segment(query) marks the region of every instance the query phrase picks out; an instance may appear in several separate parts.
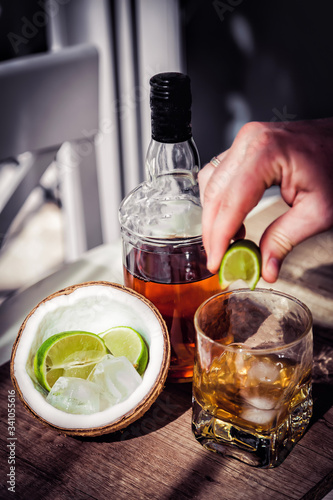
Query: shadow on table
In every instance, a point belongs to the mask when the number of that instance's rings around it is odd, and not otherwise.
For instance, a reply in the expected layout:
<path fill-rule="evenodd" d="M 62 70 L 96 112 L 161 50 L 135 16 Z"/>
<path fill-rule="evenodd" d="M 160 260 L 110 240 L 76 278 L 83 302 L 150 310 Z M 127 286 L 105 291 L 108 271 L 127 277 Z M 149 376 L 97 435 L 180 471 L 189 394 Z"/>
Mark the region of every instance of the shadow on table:
<path fill-rule="evenodd" d="M 313 288 L 319 290 L 321 294 L 325 295 L 325 292 L 330 296 L 332 292 L 331 290 L 331 286 L 333 275 L 333 266 L 332 262 L 327 264 L 321 264 L 311 268 L 307 269 L 303 272 L 302 276 L 298 278 L 300 282 L 304 283 L 306 288 Z M 327 243 L 326 245 L 319 246 L 313 249 L 312 261 L 318 263 L 323 258 L 327 259 L 331 259 L 331 244 Z"/>
<path fill-rule="evenodd" d="M 200 453 L 196 461 L 192 464 L 191 468 L 187 471 L 179 482 L 174 486 L 168 496 L 163 496 L 163 500 L 178 500 L 196 498 L 211 498 L 216 495 L 210 496 L 209 494 L 215 486 L 219 485 L 223 488 L 222 491 L 226 489 L 223 485 L 221 478 L 221 469 L 226 468 L 226 461 L 230 461 L 224 457 L 220 457 L 210 451 L 206 450 L 204 453 Z M 238 467 L 242 468 L 242 464 L 240 462 L 236 461 Z M 231 498 L 223 495 L 218 498 Z M 228 462 L 227 467 L 232 467 Z M 235 499 L 240 497 L 234 496 Z"/>
<path fill-rule="evenodd" d="M 312 418 L 310 422 L 309 428 L 324 416 L 327 411 L 333 406 L 333 332 L 332 328 L 324 327 L 315 323 L 313 328 L 314 338 L 314 355 L 312 376 L 313 380 L 312 389 L 314 405 L 313 414 Z"/>
<path fill-rule="evenodd" d="M 108 442 L 124 441 L 149 434 L 165 426 L 178 418 L 190 408 L 192 404 L 191 400 L 192 392 L 192 387 L 191 383 L 179 384 L 170 384 L 166 385 L 164 390 L 146 413 L 139 419 L 124 429 L 115 433 L 94 437 L 76 437 L 76 439 L 83 441 Z"/>
<path fill-rule="evenodd" d="M 313 398 L 314 404 L 313 411 L 313 415 L 309 425 L 309 428 L 323 417 L 328 410 L 333 406 L 333 384 L 323 383 L 313 383 Z"/>

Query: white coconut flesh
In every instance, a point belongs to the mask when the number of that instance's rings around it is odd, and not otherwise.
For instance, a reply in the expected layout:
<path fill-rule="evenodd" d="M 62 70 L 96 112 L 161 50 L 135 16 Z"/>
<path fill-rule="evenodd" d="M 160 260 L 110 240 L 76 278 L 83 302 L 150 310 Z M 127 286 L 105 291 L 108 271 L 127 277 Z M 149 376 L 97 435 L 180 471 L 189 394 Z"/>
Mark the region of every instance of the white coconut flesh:
<path fill-rule="evenodd" d="M 165 340 L 160 322 L 157 316 L 147 303 L 142 301 L 136 296 L 127 292 L 119 287 L 114 288 L 110 286 L 93 285 L 76 288 L 71 294 L 61 295 L 45 301 L 30 315 L 21 334 L 12 363 L 12 371 L 24 400 L 33 412 L 52 425 L 60 428 L 77 430 L 108 426 L 129 412 L 133 411 L 145 398 L 153 388 L 159 376 L 163 360 Z M 46 401 L 46 393 L 39 385 L 33 371 L 33 359 L 40 345 L 49 337 L 60 332 L 74 330 L 86 331 L 99 334 L 112 326 L 130 326 L 141 333 L 149 348 L 149 361 L 140 385 L 131 395 L 128 399 L 103 411 L 89 415 L 69 414 L 55 408 Z"/>

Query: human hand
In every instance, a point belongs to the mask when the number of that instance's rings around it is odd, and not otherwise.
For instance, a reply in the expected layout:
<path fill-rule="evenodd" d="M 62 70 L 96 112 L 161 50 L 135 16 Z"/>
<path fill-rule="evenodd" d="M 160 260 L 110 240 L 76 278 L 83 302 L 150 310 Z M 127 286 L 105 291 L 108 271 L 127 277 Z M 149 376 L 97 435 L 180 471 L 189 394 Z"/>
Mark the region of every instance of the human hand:
<path fill-rule="evenodd" d="M 203 240 L 207 255 L 207 268 L 214 273 L 218 271 L 222 258 L 230 242 L 236 236 L 244 236 L 243 222 L 247 214 L 257 205 L 266 189 L 273 185 L 280 185 L 282 198 L 290 207 L 287 212 L 277 219 L 264 231 L 260 243 L 262 258 L 262 277 L 268 282 L 276 281 L 283 260 L 293 247 L 312 235 L 322 232 L 333 226 L 333 119 L 324 119 L 284 123 L 273 123 L 251 122 L 242 127 L 230 148 L 217 157 L 220 162 L 216 168 L 210 162 L 199 173 L 199 182 L 203 214 L 202 218 Z"/>

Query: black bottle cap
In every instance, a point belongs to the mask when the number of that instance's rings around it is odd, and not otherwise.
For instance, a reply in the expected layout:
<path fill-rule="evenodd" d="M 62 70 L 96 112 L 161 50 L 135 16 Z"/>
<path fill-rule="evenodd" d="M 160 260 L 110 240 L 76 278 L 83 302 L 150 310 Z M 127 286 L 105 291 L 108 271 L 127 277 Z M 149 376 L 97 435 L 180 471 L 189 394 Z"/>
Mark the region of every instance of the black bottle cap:
<path fill-rule="evenodd" d="M 152 138 L 158 142 L 173 143 L 186 141 L 192 137 L 191 124 L 191 106 L 192 102 L 190 82 L 190 78 L 185 74 L 173 72 L 161 73 L 153 76 L 150 80 L 151 89 L 150 96 Z"/>

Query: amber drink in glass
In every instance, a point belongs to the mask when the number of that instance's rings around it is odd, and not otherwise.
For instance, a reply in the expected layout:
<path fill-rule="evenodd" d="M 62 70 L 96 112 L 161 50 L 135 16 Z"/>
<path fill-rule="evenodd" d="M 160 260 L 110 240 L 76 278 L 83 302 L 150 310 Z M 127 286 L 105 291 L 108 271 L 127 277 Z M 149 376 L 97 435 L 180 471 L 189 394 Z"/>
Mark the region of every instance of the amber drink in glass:
<path fill-rule="evenodd" d="M 201 305 L 195 315 L 195 325 L 197 337 L 193 383 L 193 406 L 192 429 L 197 440 L 206 448 L 240 460 L 255 467 L 270 468 L 280 464 L 303 435 L 312 415 L 311 379 L 312 359 L 312 317 L 308 308 L 297 299 L 276 291 L 265 289 L 247 290 L 243 289 L 218 294 Z"/>

